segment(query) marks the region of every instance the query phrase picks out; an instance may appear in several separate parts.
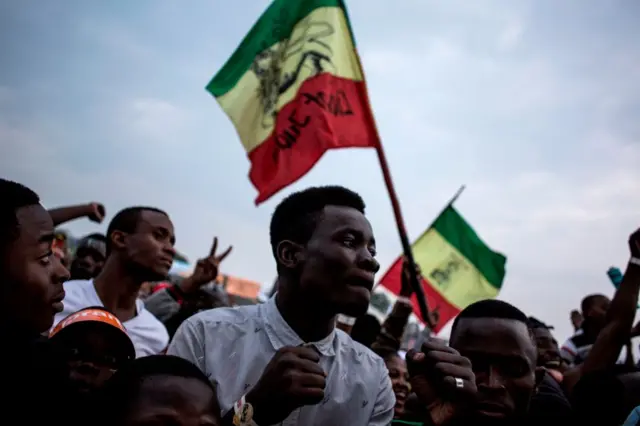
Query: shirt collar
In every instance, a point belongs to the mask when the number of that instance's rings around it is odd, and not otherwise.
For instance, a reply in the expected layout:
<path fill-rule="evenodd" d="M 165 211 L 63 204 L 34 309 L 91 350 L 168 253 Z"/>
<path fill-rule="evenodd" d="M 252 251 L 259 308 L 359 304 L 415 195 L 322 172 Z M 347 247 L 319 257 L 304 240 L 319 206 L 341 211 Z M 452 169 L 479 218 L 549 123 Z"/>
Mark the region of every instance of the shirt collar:
<path fill-rule="evenodd" d="M 334 342 L 337 336 L 335 327 L 328 336 L 317 342 L 304 342 L 283 318 L 278 309 L 275 300 L 276 298 L 274 294 L 263 306 L 262 315 L 264 320 L 266 333 L 272 345 L 276 351 L 285 346 L 300 346 L 305 344 L 314 346 L 323 356 L 335 356 L 335 352 Z"/>

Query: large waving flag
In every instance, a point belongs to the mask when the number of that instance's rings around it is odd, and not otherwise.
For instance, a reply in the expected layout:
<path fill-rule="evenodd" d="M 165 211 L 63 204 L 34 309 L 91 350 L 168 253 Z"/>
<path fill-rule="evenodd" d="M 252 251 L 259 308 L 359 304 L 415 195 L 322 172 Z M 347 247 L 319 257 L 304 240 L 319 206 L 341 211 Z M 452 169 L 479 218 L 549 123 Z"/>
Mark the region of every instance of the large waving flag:
<path fill-rule="evenodd" d="M 439 310 L 439 322 L 433 331 L 437 332 L 450 320 L 467 306 L 477 301 L 496 297 L 500 290 L 505 274 L 506 257 L 499 253 L 493 251 L 480 239 L 476 233 L 451 204 L 442 213 L 433 224 L 412 246 L 413 255 L 423 274 L 423 286 L 430 308 Z M 380 282 L 383 293 L 390 293 L 391 299 L 399 294 L 401 285 L 402 258 L 398 258 Z M 414 294 L 413 299 L 414 313 L 422 320 Z"/>
<path fill-rule="evenodd" d="M 375 147 L 379 140 L 368 101 L 363 74 L 355 48 L 354 39 L 345 5 L 342 0 L 275 0 L 259 19 L 224 66 L 208 84 L 207 89 L 216 99 L 234 124 L 251 163 L 250 179 L 259 192 L 256 203 L 260 203 L 307 173 L 328 149 L 351 147 Z"/>

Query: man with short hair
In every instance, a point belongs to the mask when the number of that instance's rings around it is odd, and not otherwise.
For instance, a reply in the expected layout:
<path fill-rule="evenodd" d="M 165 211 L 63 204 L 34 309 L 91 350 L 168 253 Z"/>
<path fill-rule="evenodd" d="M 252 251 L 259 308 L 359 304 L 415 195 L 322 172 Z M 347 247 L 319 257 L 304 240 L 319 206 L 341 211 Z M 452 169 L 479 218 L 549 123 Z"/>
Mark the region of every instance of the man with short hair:
<path fill-rule="evenodd" d="M 545 401 L 535 401 L 538 407 L 553 406 L 554 410 L 540 414 L 530 409 L 533 398 L 540 383 L 544 378 L 544 370 L 536 370 L 537 353 L 535 343 L 525 314 L 514 306 L 498 300 L 484 300 L 472 304 L 462 311 L 454 321 L 451 332 L 450 347 L 431 341 L 424 344 L 421 352 L 411 351 L 407 354 L 407 362 L 412 381 L 412 387 L 430 414 L 425 425 L 461 425 L 511 426 L 532 424 L 531 419 L 564 420 L 570 416 L 570 407 L 558 386 L 551 388 L 553 395 L 545 394 Z"/>
<path fill-rule="evenodd" d="M 98 233 L 93 233 L 82 238 L 77 244 L 73 260 L 70 267 L 71 279 L 76 280 L 86 280 L 94 278 L 100 273 L 104 265 L 106 258 L 106 237 Z"/>
<path fill-rule="evenodd" d="M 4 341 L 13 346 L 12 335 L 20 340 L 32 338 L 47 330 L 52 325 L 54 316 L 62 310 L 62 301 L 64 297 L 63 282 L 70 276 L 52 251 L 54 232 L 53 223 L 48 213 L 40 203 L 39 198 L 33 191 L 18 183 L 0 179 L 0 263 L 0 328 Z"/>
<path fill-rule="evenodd" d="M 600 294 L 593 294 L 584 298 L 581 303 L 582 315 L 584 319 L 579 330 L 562 345 L 561 350 L 561 355 L 564 360 L 571 365 L 578 365 L 584 362 L 592 347 L 601 331 L 606 324 L 606 316 L 611 302 L 608 297 Z"/>
<path fill-rule="evenodd" d="M 72 313 L 91 306 L 103 306 L 113 313 L 124 325 L 134 344 L 137 357 L 162 353 L 168 345 L 169 337 L 164 325 L 147 310 L 138 296 L 142 284 L 147 281 L 158 281 L 166 278 L 173 261 L 175 240 L 173 224 L 166 213 L 156 208 L 148 207 L 130 207 L 119 212 L 112 220 L 108 227 L 106 245 L 107 258 L 100 274 L 94 279 L 68 281 L 65 285 L 64 311 L 58 314 L 55 319 L 56 324 Z"/>
<path fill-rule="evenodd" d="M 41 334 L 52 325 L 55 313 L 61 312 L 64 295 L 63 282 L 69 277 L 68 272 L 53 253 L 54 227 L 51 217 L 41 204 L 37 195 L 26 186 L 0 178 L 0 337 L 3 343 L 3 349 L 0 354 L 0 364 L 4 366 L 2 381 L 5 397 L 0 405 L 5 419 L 17 419 L 24 424 L 36 424 L 55 423 L 64 403 L 66 394 L 64 390 L 67 373 L 62 359 L 52 346 Z M 24 409 L 25 406 L 38 408 L 35 410 Z"/>
<path fill-rule="evenodd" d="M 364 215 L 364 203 L 359 195 L 343 187 L 330 186 L 312 188 L 290 195 L 278 205 L 272 217 L 270 229 L 272 252 L 276 261 L 278 274 L 278 293 L 264 304 L 234 308 L 219 308 L 198 314 L 186 320 L 178 330 L 168 352 L 182 357 L 196 364 L 217 387 L 225 425 L 238 424 L 244 413 L 259 425 L 278 424 L 308 426 L 333 425 L 366 426 L 387 426 L 393 418 L 395 399 L 386 367 L 380 358 L 336 327 L 336 315 L 341 314 L 357 317 L 366 313 L 379 264 L 375 259 L 376 250 L 372 227 Z"/>
<path fill-rule="evenodd" d="M 545 368 L 550 371 L 556 371 L 561 373 L 566 370 L 567 365 L 561 357 L 558 343 L 551 332 L 554 327 L 546 324 L 534 317 L 528 317 L 528 323 L 529 327 L 533 334 L 537 349 L 538 356 L 537 361 L 537 365 Z"/>

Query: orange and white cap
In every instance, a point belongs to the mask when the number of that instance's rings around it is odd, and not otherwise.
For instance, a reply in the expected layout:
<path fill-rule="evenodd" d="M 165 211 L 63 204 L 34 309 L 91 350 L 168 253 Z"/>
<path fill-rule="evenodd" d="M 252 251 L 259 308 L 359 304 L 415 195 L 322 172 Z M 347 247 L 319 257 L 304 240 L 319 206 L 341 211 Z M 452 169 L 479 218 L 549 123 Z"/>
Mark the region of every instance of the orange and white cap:
<path fill-rule="evenodd" d="M 109 329 L 115 332 L 112 336 L 113 342 L 123 349 L 126 357 L 130 359 L 134 359 L 136 355 L 135 348 L 125 328 L 119 319 L 114 314 L 101 307 L 97 306 L 83 309 L 69 315 L 55 326 L 49 333 L 49 338 L 64 339 L 74 335 L 74 330 L 78 331 L 87 329 L 82 326 L 76 326 L 83 323 L 85 327 L 93 324 L 96 327 L 95 331 L 100 328 Z M 91 327 L 89 330 L 95 330 Z"/>
<path fill-rule="evenodd" d="M 106 310 L 94 308 L 87 308 L 71 314 L 57 324 L 50 332 L 49 336 L 50 338 L 54 336 L 63 329 L 73 324 L 84 322 L 97 322 L 106 324 L 114 327 L 126 334 L 127 334 L 126 330 L 118 318 Z"/>

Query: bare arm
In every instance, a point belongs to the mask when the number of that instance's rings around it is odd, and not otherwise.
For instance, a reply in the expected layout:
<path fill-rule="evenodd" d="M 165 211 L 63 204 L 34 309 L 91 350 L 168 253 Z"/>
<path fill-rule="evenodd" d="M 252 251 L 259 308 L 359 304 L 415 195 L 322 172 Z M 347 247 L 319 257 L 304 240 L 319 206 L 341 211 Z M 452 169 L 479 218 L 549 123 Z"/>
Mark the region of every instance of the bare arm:
<path fill-rule="evenodd" d="M 61 207 L 48 210 L 55 226 L 80 218 L 86 217 L 95 222 L 99 223 L 104 219 L 105 213 L 105 209 L 101 204 L 95 203 L 91 203 L 87 204 L 83 204 Z"/>
<path fill-rule="evenodd" d="M 607 313 L 607 324 L 600 333 L 589 354 L 582 365 L 567 373 L 565 385 L 569 393 L 581 377 L 589 373 L 606 369 L 616 364 L 619 355 L 624 345 L 628 342 L 636 311 L 640 289 L 640 266 L 632 260 L 628 264 L 627 269 L 618 289 L 615 294 Z M 640 258 L 640 229 L 630 236 L 629 244 L 632 258 Z"/>

